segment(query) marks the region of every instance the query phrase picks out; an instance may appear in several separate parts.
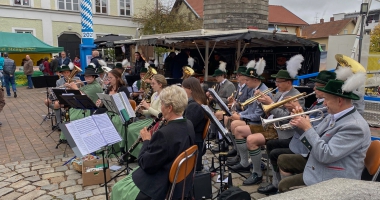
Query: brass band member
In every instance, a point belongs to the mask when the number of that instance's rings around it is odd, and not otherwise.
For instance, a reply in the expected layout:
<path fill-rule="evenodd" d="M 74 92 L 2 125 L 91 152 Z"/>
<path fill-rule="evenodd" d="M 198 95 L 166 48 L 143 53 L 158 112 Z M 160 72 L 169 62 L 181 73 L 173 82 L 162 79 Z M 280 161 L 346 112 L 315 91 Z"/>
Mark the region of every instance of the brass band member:
<path fill-rule="evenodd" d="M 56 87 L 63 87 L 68 80 L 69 75 L 70 77 L 71 71 L 74 67 L 73 63 L 69 63 L 69 65 L 64 65 L 58 68 L 57 69 L 57 70 L 63 77 L 57 80 L 56 83 Z M 61 113 L 60 110 L 61 106 L 58 100 L 56 100 L 53 102 L 49 99 L 45 99 L 45 101 L 44 102 L 46 106 L 50 106 L 54 111 L 57 122 L 61 122 L 62 121 L 61 117 Z M 74 82 L 76 82 L 80 80 L 79 77 L 73 77 Z"/>
<path fill-rule="evenodd" d="M 284 166 L 279 165 L 282 176 L 296 175 L 282 179 L 279 185 L 279 192 L 286 192 L 290 187 L 300 185 L 311 185 L 334 178 L 338 178 L 361 179 L 361 175 L 364 168 L 364 161 L 366 153 L 371 141 L 371 133 L 368 125 L 366 121 L 359 113 L 353 105 L 352 100 L 358 100 L 360 97 L 352 92 L 363 85 L 360 85 L 365 82 L 366 73 L 359 73 L 348 76 L 340 76 L 337 70 L 337 79 L 329 81 L 325 87 L 318 87 L 317 90 L 323 92 L 324 99 L 324 104 L 328 109 L 329 114 L 315 129 L 312 125 L 308 116 L 299 116 L 292 119 L 289 123 L 305 132 L 298 138 L 310 152 L 307 161 L 300 155 L 295 154 L 291 155 L 280 155 L 279 161 L 286 158 L 286 162 L 294 162 L 305 163 L 305 167 L 298 171 L 295 167 L 284 168 Z M 298 107 L 292 111 L 296 113 L 303 112 L 302 108 Z"/>
<path fill-rule="evenodd" d="M 148 71 L 149 70 L 145 67 L 140 70 L 140 80 L 135 81 L 132 86 L 132 98 L 139 104 L 141 101 L 143 97 L 145 90 L 146 89 L 150 87 L 150 84 L 147 83 L 142 80 L 145 76 Z"/>
<path fill-rule="evenodd" d="M 195 143 L 198 147 L 199 153 L 197 162 L 196 171 L 202 171 L 202 156 L 204 155 L 206 148 L 204 148 L 203 131 L 206 124 L 205 115 L 203 109 L 200 105 L 207 105 L 207 99 L 201 87 L 199 79 L 191 77 L 183 80 L 182 85 L 187 95 L 188 99 L 188 105 L 184 113 L 184 118 L 185 118 L 191 121 L 194 127 L 195 135 Z"/>
<path fill-rule="evenodd" d="M 161 104 L 161 110 L 164 118 L 168 123 L 161 128 L 152 135 L 147 131 L 146 127 L 139 131 L 143 141 L 141 151 L 138 157 L 138 167 L 125 178 L 113 185 L 111 199 L 114 200 L 127 199 L 131 200 L 138 199 L 164 199 L 168 190 L 169 182 L 168 178 L 171 165 L 178 155 L 194 144 L 195 136 L 193 125 L 190 121 L 182 117 L 184 111 L 187 105 L 188 100 L 185 90 L 175 85 L 173 85 L 162 90 L 159 97 Z M 183 192 L 187 198 L 192 196 L 189 195 L 192 184 L 192 176 L 187 176 L 185 188 L 182 192 L 182 186 L 183 182 L 178 183 L 175 188 L 173 199 L 179 199 Z"/>
<path fill-rule="evenodd" d="M 278 87 L 278 91 L 272 99 L 269 95 L 265 95 L 261 92 L 256 92 L 262 96 L 257 100 L 265 105 L 267 105 L 283 100 L 287 97 L 290 97 L 301 93 L 292 86 L 292 81 L 295 80 L 299 69 L 301 68 L 301 63 L 303 59 L 302 55 L 297 55 L 291 58 L 287 64 L 287 70 L 281 70 L 276 74 L 271 76 L 276 79 L 276 86 Z M 254 125 L 251 125 L 252 130 L 251 132 L 255 134 L 248 134 L 245 145 L 243 139 L 241 142 L 241 147 L 243 151 L 240 153 L 241 157 L 241 163 L 243 159 L 244 144 L 248 149 L 248 152 L 250 156 L 253 166 L 252 175 L 243 182 L 244 185 L 251 185 L 260 183 L 262 180 L 261 157 L 261 146 L 266 144 L 266 139 L 263 134 L 265 132 L 258 132 L 254 129 Z M 276 118 L 286 116 L 288 116 L 290 113 L 287 108 L 283 106 L 274 109 L 269 113 L 272 115 L 267 118 Z M 295 130 L 277 130 L 278 138 L 281 139 L 288 139 L 288 145 L 291 138 L 294 134 Z M 236 136 L 241 135 L 239 127 L 237 127 L 235 131 L 235 136 L 238 140 L 242 138 Z M 247 160 L 246 159 L 243 163 L 246 167 Z M 304 100 L 302 100 L 301 105 L 304 106 Z M 246 156 L 245 152 L 244 156 Z M 240 166 L 244 167 L 244 165 Z"/>
<path fill-rule="evenodd" d="M 272 171 L 273 175 L 272 184 L 258 188 L 258 192 L 264 194 L 273 194 L 277 193 L 278 189 L 278 184 L 281 179 L 278 167 L 278 157 L 283 154 L 293 154 L 293 153 L 302 155 L 306 157 L 309 152 L 299 139 L 303 132 L 299 129 L 295 129 L 296 131 L 293 136 L 289 144 L 287 139 L 284 140 L 276 139 L 267 141 L 266 145 L 270 160 L 272 164 Z M 320 87 L 324 87 L 328 81 L 336 78 L 335 72 L 325 71 L 321 71 L 316 78 L 311 80 L 315 82 L 314 89 L 317 99 L 309 109 L 310 110 L 319 109 L 324 107 L 323 102 L 324 102 L 323 93 L 315 88 Z M 288 107 L 288 111 L 289 110 L 297 106 L 301 107 L 297 101 L 293 102 L 290 102 L 291 105 L 285 104 L 285 107 Z M 308 116 L 314 118 L 320 117 L 320 113 L 313 113 Z M 322 120 L 312 122 L 314 128 L 322 121 Z M 297 165 L 302 163 L 291 163 L 291 165 Z M 328 114 L 324 113 L 324 117 Z"/>
<path fill-rule="evenodd" d="M 261 124 L 261 120 L 260 118 L 264 113 L 261 108 L 259 108 L 257 101 L 248 105 L 247 109 L 239 113 L 235 113 L 230 117 L 232 121 L 233 120 L 231 124 L 232 140 L 237 150 L 237 155 L 234 157 L 227 160 L 227 164 L 237 171 L 245 171 L 249 172 L 250 170 L 248 161 L 248 157 L 245 143 L 241 145 L 246 137 L 251 134 L 251 130 L 249 125 L 246 125 L 245 119 L 249 120 L 249 124 Z M 265 62 L 262 58 L 259 63 L 256 64 L 255 61 L 250 61 L 247 66 L 248 67 L 242 75 L 246 80 L 247 87 L 251 90 L 251 97 L 254 96 L 256 91 L 264 91 L 269 88 L 261 81 L 264 79 L 261 75 L 265 67 Z M 241 163 L 240 160 L 240 152 L 244 154 Z"/>
<path fill-rule="evenodd" d="M 156 118 L 161 111 L 161 103 L 160 99 L 161 91 L 168 85 L 165 78 L 162 74 L 158 74 L 153 76 L 151 82 L 151 86 L 154 92 L 148 104 L 146 100 L 144 100 L 139 104 L 140 108 L 137 110 L 148 118 L 135 122 L 129 125 L 128 128 L 127 138 L 128 144 L 122 147 L 130 147 L 138 137 L 138 133 L 142 128 L 147 126 L 152 123 L 153 119 Z M 133 162 L 139 154 L 142 145 L 138 145 L 135 150 L 131 154 L 129 162 Z M 123 158 L 124 162 L 127 158 Z"/>
<path fill-rule="evenodd" d="M 75 82 L 69 83 L 65 83 L 67 89 L 75 90 L 79 90 L 83 95 L 87 95 L 95 104 L 98 98 L 97 93 L 102 93 L 103 91 L 100 85 L 96 80 L 96 77 L 99 75 L 95 72 L 95 68 L 91 65 L 89 65 L 85 70 L 84 76 L 85 80 L 87 83 L 86 85 L 80 88 L 79 89 L 77 85 Z M 71 107 L 69 111 L 70 115 L 70 121 L 81 119 L 85 117 L 90 116 L 91 113 L 90 110 L 84 110 L 72 108 Z M 61 132 L 60 137 L 61 141 L 66 139 L 63 134 Z"/>

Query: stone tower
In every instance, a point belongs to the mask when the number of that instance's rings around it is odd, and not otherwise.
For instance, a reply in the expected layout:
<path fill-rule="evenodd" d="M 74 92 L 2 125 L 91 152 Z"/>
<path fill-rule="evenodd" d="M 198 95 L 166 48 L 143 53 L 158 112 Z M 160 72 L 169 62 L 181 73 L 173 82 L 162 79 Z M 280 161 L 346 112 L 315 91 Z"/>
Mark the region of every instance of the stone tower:
<path fill-rule="evenodd" d="M 268 30 L 268 4 L 269 0 L 204 0 L 204 29 L 210 29 L 227 30 L 246 29 L 247 27 L 254 28 L 263 29 Z"/>

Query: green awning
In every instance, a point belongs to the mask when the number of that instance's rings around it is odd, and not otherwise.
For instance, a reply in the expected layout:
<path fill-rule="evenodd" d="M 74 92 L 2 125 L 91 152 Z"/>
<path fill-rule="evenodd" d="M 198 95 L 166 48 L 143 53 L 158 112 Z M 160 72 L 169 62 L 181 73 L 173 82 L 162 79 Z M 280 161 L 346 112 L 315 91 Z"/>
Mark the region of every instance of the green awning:
<path fill-rule="evenodd" d="M 54 47 L 47 44 L 37 38 L 31 34 L 29 33 L 16 33 L 0 32 L 0 52 L 15 53 L 58 53 L 64 50 L 63 47 Z"/>

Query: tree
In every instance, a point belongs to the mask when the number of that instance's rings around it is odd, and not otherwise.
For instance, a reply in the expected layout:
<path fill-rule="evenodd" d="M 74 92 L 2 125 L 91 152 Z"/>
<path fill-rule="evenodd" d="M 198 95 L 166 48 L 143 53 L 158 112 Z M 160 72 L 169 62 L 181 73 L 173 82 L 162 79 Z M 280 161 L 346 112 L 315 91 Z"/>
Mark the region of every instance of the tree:
<path fill-rule="evenodd" d="M 379 24 L 371 31 L 370 38 L 370 52 L 380 52 L 380 24 Z"/>
<path fill-rule="evenodd" d="M 190 18 L 188 14 L 179 12 L 174 7 L 173 10 L 171 4 L 165 4 L 159 0 L 158 7 L 157 11 L 155 5 L 148 5 L 142 8 L 133 16 L 132 20 L 137 23 L 142 27 L 142 34 L 146 35 L 153 34 L 158 34 L 176 32 L 192 30 L 198 29 L 202 28 L 203 20 Z"/>

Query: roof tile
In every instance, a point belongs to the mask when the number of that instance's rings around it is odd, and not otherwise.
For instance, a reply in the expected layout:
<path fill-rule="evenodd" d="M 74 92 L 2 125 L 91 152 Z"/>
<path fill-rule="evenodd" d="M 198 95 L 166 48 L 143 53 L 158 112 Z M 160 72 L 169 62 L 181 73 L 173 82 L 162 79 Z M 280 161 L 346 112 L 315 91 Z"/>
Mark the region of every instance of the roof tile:
<path fill-rule="evenodd" d="M 317 38 L 323 38 L 328 37 L 331 35 L 336 35 L 340 33 L 349 23 L 353 23 L 353 19 L 345 19 L 343 20 L 339 20 L 330 22 L 326 22 L 317 24 L 312 24 L 309 26 L 304 27 L 302 30 L 302 35 L 307 37 L 308 39 Z"/>
<path fill-rule="evenodd" d="M 268 22 L 272 24 L 292 25 L 308 25 L 308 23 L 303 20 L 293 13 L 284 7 L 283 6 L 275 5 L 269 5 L 268 12 Z"/>

